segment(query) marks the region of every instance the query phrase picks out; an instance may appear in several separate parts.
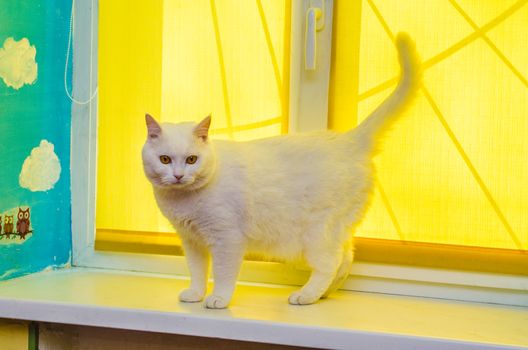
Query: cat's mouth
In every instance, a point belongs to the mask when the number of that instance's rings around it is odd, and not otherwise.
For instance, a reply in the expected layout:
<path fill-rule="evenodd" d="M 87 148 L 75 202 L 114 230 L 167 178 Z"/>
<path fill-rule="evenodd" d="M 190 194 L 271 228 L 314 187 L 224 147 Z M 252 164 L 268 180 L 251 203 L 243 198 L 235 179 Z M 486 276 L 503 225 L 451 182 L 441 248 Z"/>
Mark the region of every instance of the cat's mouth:
<path fill-rule="evenodd" d="M 199 174 L 200 175 L 194 176 L 186 176 L 182 178 L 178 179 L 173 177 L 166 177 L 159 174 L 147 174 L 151 176 L 147 176 L 152 184 L 154 186 L 161 189 L 172 190 L 180 190 L 184 191 L 191 190 L 195 190 L 203 186 L 205 178 Z"/>
<path fill-rule="evenodd" d="M 180 179 L 172 179 L 168 181 L 163 181 L 162 184 L 163 187 L 170 188 L 181 189 L 186 187 L 194 183 L 193 179 L 187 178 L 184 178 Z"/>
<path fill-rule="evenodd" d="M 169 185 L 171 185 L 179 187 L 184 186 L 190 184 L 190 182 L 189 181 L 185 181 L 178 180 L 174 181 L 174 182 Z"/>

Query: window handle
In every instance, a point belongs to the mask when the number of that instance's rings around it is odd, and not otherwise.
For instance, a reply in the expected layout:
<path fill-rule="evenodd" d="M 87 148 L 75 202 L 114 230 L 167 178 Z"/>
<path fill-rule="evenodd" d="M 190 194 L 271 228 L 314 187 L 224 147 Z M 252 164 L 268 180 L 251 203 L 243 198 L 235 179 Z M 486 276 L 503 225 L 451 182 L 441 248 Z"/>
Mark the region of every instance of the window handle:
<path fill-rule="evenodd" d="M 305 45 L 305 69 L 312 71 L 316 69 L 317 40 L 317 32 L 324 28 L 324 0 L 310 0 L 309 7 L 306 13 L 306 22 Z"/>

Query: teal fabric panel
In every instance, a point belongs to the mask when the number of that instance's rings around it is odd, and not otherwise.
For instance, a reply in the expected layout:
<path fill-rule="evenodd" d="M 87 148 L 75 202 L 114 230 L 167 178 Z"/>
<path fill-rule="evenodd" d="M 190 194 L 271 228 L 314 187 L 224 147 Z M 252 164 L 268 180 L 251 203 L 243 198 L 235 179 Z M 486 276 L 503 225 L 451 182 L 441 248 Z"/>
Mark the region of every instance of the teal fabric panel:
<path fill-rule="evenodd" d="M 18 88 L 11 86 L 4 79 L 0 79 L 0 214 L 2 222 L 0 226 L 0 279 L 10 278 L 69 263 L 71 254 L 71 203 L 70 180 L 70 148 L 71 104 L 64 91 L 64 70 L 68 40 L 71 1 L 35 0 L 0 0 L 0 69 L 0 77 L 8 76 L 17 68 L 11 63 L 7 63 L 5 42 L 9 37 L 17 43 L 25 37 L 36 50 L 37 77 L 33 83 L 26 83 Z M 44 141 L 54 146 L 54 152 L 60 163 L 60 176 L 51 189 L 33 191 L 21 186 L 19 179 L 23 165 L 34 149 Z M 32 181 L 38 183 L 49 176 L 49 168 L 29 167 Z M 13 234 L 6 236 L 5 215 L 13 216 Z M 22 220 L 17 226 L 19 210 L 26 211 L 30 209 L 29 225 Z"/>

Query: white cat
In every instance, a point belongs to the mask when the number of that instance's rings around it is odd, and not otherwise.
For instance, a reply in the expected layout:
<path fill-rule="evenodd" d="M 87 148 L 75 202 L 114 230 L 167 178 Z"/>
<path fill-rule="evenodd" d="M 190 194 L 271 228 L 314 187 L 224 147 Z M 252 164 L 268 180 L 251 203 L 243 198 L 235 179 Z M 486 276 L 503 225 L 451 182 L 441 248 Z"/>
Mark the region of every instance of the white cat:
<path fill-rule="evenodd" d="M 420 84 L 420 62 L 412 41 L 406 34 L 399 34 L 396 40 L 402 74 L 398 85 L 392 94 L 363 122 L 355 129 L 345 133 L 327 131 L 307 134 L 281 136 L 247 142 L 213 141 L 207 135 L 212 118 L 208 117 L 199 123 L 159 124 L 150 115 L 146 115 L 148 137 L 142 152 L 145 173 L 153 186 L 155 197 L 162 212 L 174 226 L 181 238 L 191 276 L 191 286 L 178 296 L 182 302 L 200 302 L 206 293 L 209 255 L 213 261 L 214 290 L 205 300 L 206 308 L 226 308 L 230 302 L 241 263 L 245 254 L 251 253 L 285 261 L 302 261 L 312 269 L 309 281 L 289 298 L 290 304 L 311 304 L 339 287 L 348 275 L 353 258 L 351 230 L 360 222 L 366 210 L 373 187 L 374 167 L 371 159 L 376 149 L 376 139 L 396 118 L 408 103 Z"/>

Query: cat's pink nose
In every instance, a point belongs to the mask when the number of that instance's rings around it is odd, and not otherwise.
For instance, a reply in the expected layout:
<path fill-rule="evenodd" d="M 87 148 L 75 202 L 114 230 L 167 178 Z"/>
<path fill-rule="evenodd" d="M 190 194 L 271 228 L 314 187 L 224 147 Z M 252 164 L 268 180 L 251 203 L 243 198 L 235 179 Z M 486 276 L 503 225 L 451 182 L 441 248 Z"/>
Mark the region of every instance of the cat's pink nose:
<path fill-rule="evenodd" d="M 174 175 L 175 178 L 179 181 L 185 176 L 182 175 Z"/>

